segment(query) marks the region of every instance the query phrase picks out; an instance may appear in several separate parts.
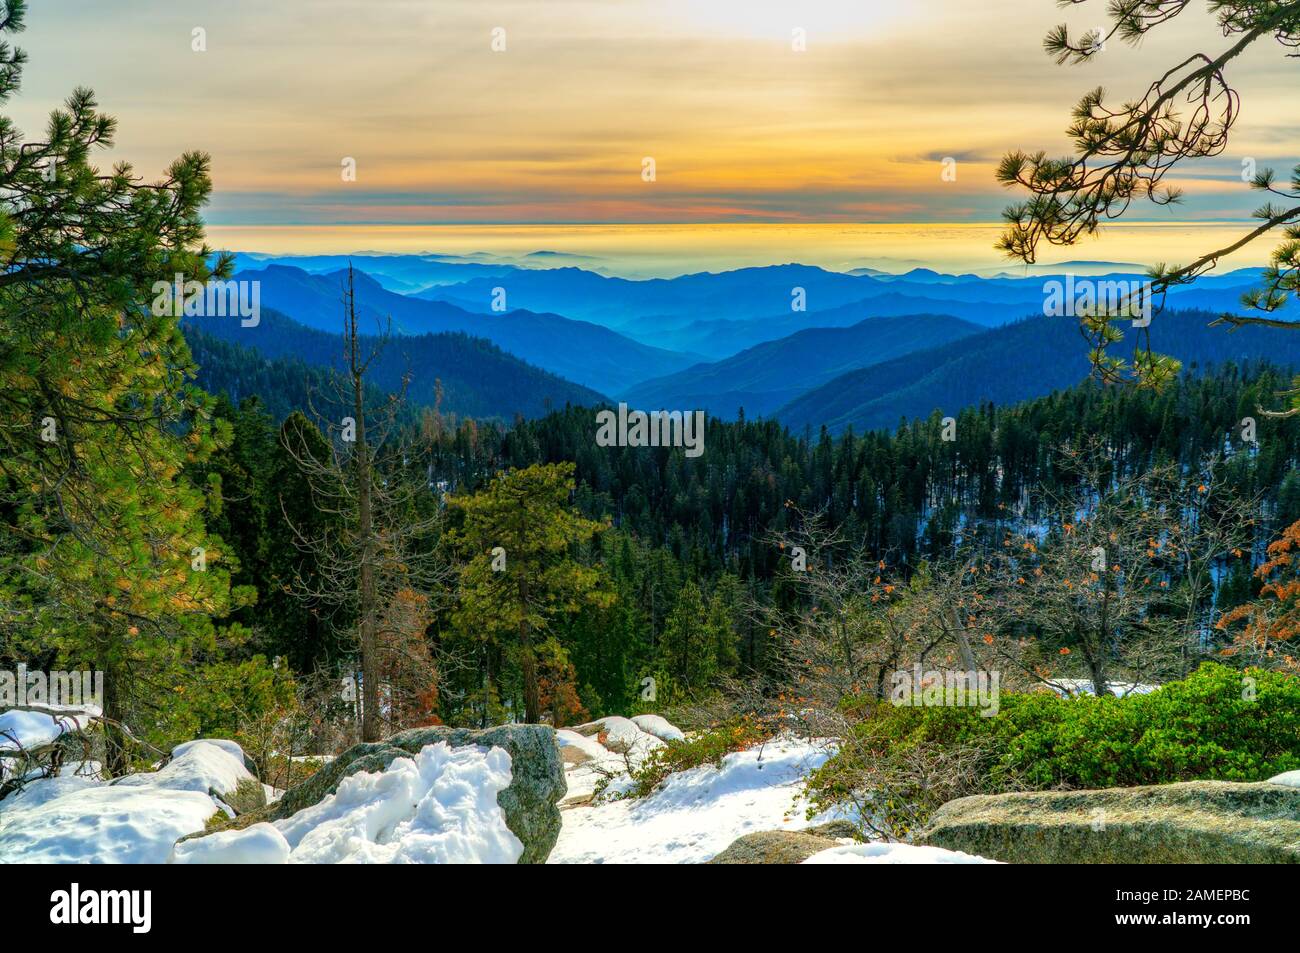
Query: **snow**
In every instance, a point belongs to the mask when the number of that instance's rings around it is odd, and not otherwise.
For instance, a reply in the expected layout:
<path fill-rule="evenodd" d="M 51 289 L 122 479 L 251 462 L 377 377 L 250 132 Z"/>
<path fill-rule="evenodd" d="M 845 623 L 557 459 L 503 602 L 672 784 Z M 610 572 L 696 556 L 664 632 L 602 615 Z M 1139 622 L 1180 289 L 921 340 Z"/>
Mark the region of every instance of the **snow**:
<path fill-rule="evenodd" d="M 175 842 L 181 836 L 202 829 L 217 807 L 206 794 L 141 786 L 101 785 L 91 784 L 34 804 L 19 803 L 0 812 L 0 860 L 6 863 L 163 863 Z"/>
<path fill-rule="evenodd" d="M 72 773 L 46 778 L 37 778 L 27 783 L 18 791 L 0 801 L 0 813 L 16 807 L 34 808 L 63 795 L 102 783 L 91 777 Z"/>
<path fill-rule="evenodd" d="M 581 751 L 591 758 L 597 760 L 607 758 L 611 753 L 594 738 L 589 738 L 569 729 L 558 729 L 555 733 L 557 743 L 560 748 L 572 747 Z"/>
<path fill-rule="evenodd" d="M 1294 771 L 1286 772 L 1269 779 L 1268 783 L 1300 788 L 1300 769 Z"/>
<path fill-rule="evenodd" d="M 163 863 L 178 838 L 201 829 L 221 807 L 207 792 L 232 790 L 240 780 L 252 777 L 229 747 L 201 740 L 175 749 L 180 753 L 160 771 L 128 776 L 112 783 L 69 775 L 37 781 L 0 803 L 0 861 L 7 863 Z"/>
<path fill-rule="evenodd" d="M 665 742 L 680 741 L 685 741 L 685 734 L 660 715 L 653 714 L 635 715 L 631 720 L 640 730 L 660 739 Z"/>
<path fill-rule="evenodd" d="M 993 864 L 999 862 L 961 852 L 929 846 L 921 846 L 904 843 L 873 842 L 865 843 L 845 844 L 819 852 L 804 860 L 803 864 L 880 864 L 884 865 L 913 864 Z"/>
<path fill-rule="evenodd" d="M 218 747 L 242 764 L 245 760 L 245 754 L 241 746 L 233 741 L 221 739 L 199 739 L 186 742 L 172 749 L 172 759 L 179 758 L 199 745 L 209 745 Z"/>
<path fill-rule="evenodd" d="M 159 771 L 129 775 L 113 783 L 119 787 L 150 787 L 182 791 L 232 793 L 243 780 L 257 781 L 245 766 L 242 748 L 233 741 L 214 741 L 205 739 L 186 743 L 174 749 L 172 760 Z"/>
<path fill-rule="evenodd" d="M 1054 678 L 1047 683 L 1049 687 L 1059 695 L 1066 697 L 1094 694 L 1092 679 Z M 1112 694 L 1122 698 L 1131 695 L 1148 694 L 1157 690 L 1161 686 L 1142 683 L 1118 682 L 1108 682 L 1108 687 Z"/>
<path fill-rule="evenodd" d="M 383 772 L 361 772 L 345 778 L 331 796 L 274 824 L 290 848 L 289 863 L 516 863 L 524 847 L 507 826 L 496 796 L 511 783 L 511 758 L 504 749 L 475 747 L 453 748 L 442 742 L 425 747 L 413 758 L 397 758 Z M 243 845 L 236 842 L 231 850 L 243 851 Z"/>
<path fill-rule="evenodd" d="M 242 830 L 223 831 L 177 844 L 167 862 L 173 864 L 285 864 L 290 857 L 290 847 L 284 836 L 271 823 L 259 823 Z"/>
<path fill-rule="evenodd" d="M 799 829 L 826 819 L 805 820 L 805 805 L 800 799 L 801 778 L 824 762 L 830 752 L 822 745 L 782 737 L 759 748 L 727 754 L 720 768 L 709 764 L 674 774 L 646 798 L 616 800 L 562 810 L 563 826 L 549 863 L 693 863 L 708 860 L 745 834 L 778 829 Z M 570 779 L 588 765 L 569 772 Z"/>
<path fill-rule="evenodd" d="M 0 714 L 0 751 L 15 751 L 20 748 L 33 749 L 51 743 L 64 733 L 80 730 L 92 716 L 77 709 L 69 709 L 67 714 L 57 716 L 43 711 L 11 709 Z"/>
<path fill-rule="evenodd" d="M 613 752 L 629 752 L 643 754 L 663 745 L 663 741 L 653 734 L 641 729 L 633 720 L 619 716 L 611 716 L 578 726 L 578 733 L 582 733 L 582 729 L 590 730 L 594 738 L 597 734 L 604 735 L 603 746 Z"/>

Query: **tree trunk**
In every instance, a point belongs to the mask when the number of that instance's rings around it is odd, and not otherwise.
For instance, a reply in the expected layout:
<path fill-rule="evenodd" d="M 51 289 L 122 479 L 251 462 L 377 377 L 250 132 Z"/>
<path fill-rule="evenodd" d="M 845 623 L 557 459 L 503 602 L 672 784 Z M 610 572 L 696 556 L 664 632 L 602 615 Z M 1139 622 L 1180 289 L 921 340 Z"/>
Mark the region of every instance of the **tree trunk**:
<path fill-rule="evenodd" d="M 528 587 L 526 578 L 520 576 L 519 591 L 521 615 L 519 627 L 519 633 L 525 709 L 525 722 L 530 723 L 539 723 L 541 719 L 541 703 L 535 658 L 531 642 L 531 633 L 527 619 Z"/>
<path fill-rule="evenodd" d="M 950 625 L 958 643 L 958 647 L 964 668 L 968 672 L 976 671 L 977 666 L 973 651 L 964 625 L 960 621 L 956 609 L 950 605 L 948 609 Z"/>
<path fill-rule="evenodd" d="M 100 667 L 104 674 L 104 689 L 102 703 L 102 713 L 104 717 L 103 733 L 105 746 L 104 774 L 110 778 L 121 777 L 129 772 L 129 760 L 125 734 L 121 727 L 124 714 L 117 673 L 107 662 L 101 662 Z"/>
<path fill-rule="evenodd" d="M 363 685 L 362 740 L 368 742 L 380 740 L 379 684 L 377 634 L 377 615 L 378 611 L 374 572 L 373 518 L 370 481 L 371 476 L 364 435 L 364 425 L 360 416 L 360 387 L 358 378 L 358 416 L 357 420 L 359 488 L 358 530 L 361 540 L 361 556 L 359 598 L 360 641 Z"/>
<path fill-rule="evenodd" d="M 352 271 L 349 266 L 347 298 L 347 320 L 349 359 L 353 392 L 355 435 L 355 458 L 358 501 L 359 582 L 358 603 L 362 680 L 362 741 L 377 742 L 381 737 L 378 649 L 377 643 L 378 615 L 375 575 L 376 552 L 372 492 L 373 474 L 369 457 L 365 431 L 364 368 L 360 357 Z"/>

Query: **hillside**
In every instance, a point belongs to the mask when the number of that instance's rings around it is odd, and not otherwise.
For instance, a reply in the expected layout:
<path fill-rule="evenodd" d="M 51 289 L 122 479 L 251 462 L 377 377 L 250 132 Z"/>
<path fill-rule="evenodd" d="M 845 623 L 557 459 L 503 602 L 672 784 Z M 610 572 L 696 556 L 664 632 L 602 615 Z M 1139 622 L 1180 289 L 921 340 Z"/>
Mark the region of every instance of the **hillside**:
<path fill-rule="evenodd" d="M 569 403 L 589 405 L 603 399 L 600 394 L 519 360 L 484 340 L 455 332 L 394 337 L 390 340 L 373 367 L 371 382 L 388 393 L 398 389 L 406 373 L 412 374 L 407 396 L 413 405 L 431 405 L 436 401 L 435 384 L 440 380 L 443 387 L 442 410 L 468 416 L 511 419 L 517 414 L 532 418 Z M 264 309 L 257 328 L 241 328 L 238 322 L 222 319 L 186 319 L 186 332 L 200 367 L 199 383 L 207 389 L 238 395 L 260 392 L 273 412 L 304 406 L 305 388 L 326 383 L 327 377 L 316 368 L 339 368 L 343 345 L 340 336 L 307 327 L 274 310 Z"/>
<path fill-rule="evenodd" d="M 699 358 L 642 344 L 605 327 L 552 314 L 515 310 L 503 313 L 477 314 L 445 302 L 424 300 L 391 292 L 365 273 L 356 274 L 356 298 L 364 326 L 380 328 L 390 320 L 393 332 L 404 335 L 459 332 L 488 340 L 522 360 L 600 392 L 616 392 L 644 379 L 681 370 Z M 340 327 L 341 272 L 314 275 L 297 268 L 273 265 L 261 270 L 239 272 L 239 279 L 260 281 L 262 306 L 278 310 L 306 326 L 331 332 Z"/>
<path fill-rule="evenodd" d="M 715 363 L 696 365 L 680 373 L 638 384 L 624 395 L 631 405 L 647 408 L 701 408 L 713 415 L 732 419 L 740 407 L 751 417 L 770 414 L 799 395 L 846 372 L 969 336 L 982 330 L 978 326 L 948 315 L 917 314 L 894 317 L 866 319 L 846 328 L 816 328 L 800 331 L 778 340 L 762 343 Z"/>
<path fill-rule="evenodd" d="M 847 373 L 801 395 L 777 411 L 776 418 L 794 429 L 825 425 L 835 434 L 851 426 L 858 431 L 897 426 L 901 418 L 924 417 L 937 409 L 954 416 L 961 409 L 987 401 L 1005 405 L 1037 397 L 1080 383 L 1089 375 L 1088 349 L 1073 321 L 1046 317 L 1033 317 L 994 330 Z M 1257 328 L 1244 328 L 1233 334 L 1208 326 L 1214 313 L 1173 311 L 1156 320 L 1150 329 L 1153 349 L 1180 358 L 1189 369 L 1229 361 L 1244 363 L 1266 359 L 1281 367 L 1300 367 L 1300 337 Z M 1134 339 L 1131 334 L 1114 352 L 1131 355 Z"/>

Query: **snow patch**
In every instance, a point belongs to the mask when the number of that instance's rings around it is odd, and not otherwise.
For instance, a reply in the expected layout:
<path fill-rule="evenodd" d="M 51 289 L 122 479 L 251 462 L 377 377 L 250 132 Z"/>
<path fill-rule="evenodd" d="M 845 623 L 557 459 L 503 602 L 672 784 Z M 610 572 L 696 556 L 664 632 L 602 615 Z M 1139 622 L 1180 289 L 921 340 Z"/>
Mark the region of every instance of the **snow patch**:
<path fill-rule="evenodd" d="M 684 741 L 686 736 L 680 729 L 673 725 L 660 715 L 653 714 L 635 715 L 631 720 L 640 730 L 653 736 L 665 742 Z"/>
<path fill-rule="evenodd" d="M 290 847 L 284 836 L 271 823 L 259 823 L 242 830 L 223 831 L 176 844 L 167 862 L 173 864 L 287 864 L 290 854 Z"/>
<path fill-rule="evenodd" d="M 886 865 L 909 864 L 994 864 L 999 862 L 958 851 L 953 851 L 931 846 L 921 846 L 903 843 L 874 842 L 842 845 L 819 852 L 804 860 L 803 864 L 877 864 Z"/>
<path fill-rule="evenodd" d="M 1286 772 L 1269 779 L 1268 783 L 1300 788 L 1300 769 L 1294 771 Z"/>
<path fill-rule="evenodd" d="M 21 749 L 35 749 L 51 743 L 65 733 L 78 731 L 85 727 L 96 715 L 81 710 L 69 708 L 66 714 L 55 715 L 45 711 L 11 709 L 0 713 L 0 751 L 17 751 Z"/>
<path fill-rule="evenodd" d="M 397 758 L 383 772 L 360 772 L 342 780 L 335 794 L 274 824 L 290 849 L 286 859 L 291 863 L 516 863 L 524 847 L 507 826 L 496 796 L 511 783 L 511 758 L 504 749 L 475 747 L 453 748 L 442 742 L 425 747 L 413 758 Z M 228 848 L 237 852 L 245 849 L 237 840 Z"/>
<path fill-rule="evenodd" d="M 1061 697 L 1073 697 L 1095 694 L 1092 679 L 1054 678 L 1046 684 Z M 1120 697 L 1148 694 L 1157 690 L 1161 686 L 1142 683 L 1116 682 L 1108 682 L 1107 687 L 1113 695 Z"/>
<path fill-rule="evenodd" d="M 208 790 L 230 791 L 243 779 L 252 779 L 241 758 L 236 759 L 228 746 L 202 741 L 181 746 L 180 754 L 160 771 L 132 775 L 108 784 L 92 778 L 65 776 L 37 781 L 0 803 L 0 860 L 9 863 L 164 863 L 178 838 L 203 829 L 208 819 L 218 812 L 220 804 L 207 794 Z"/>
<path fill-rule="evenodd" d="M 596 739 L 609 751 L 621 753 L 626 752 L 643 755 L 656 748 L 662 746 L 664 742 L 653 734 L 641 729 L 633 720 L 619 716 L 611 716 L 578 726 L 578 733 L 583 733 L 582 729 L 588 729 Z"/>
<path fill-rule="evenodd" d="M 121 787 L 148 787 L 182 791 L 230 793 L 234 791 L 242 781 L 257 781 L 245 766 L 242 748 L 234 741 L 216 741 L 204 739 L 185 743 L 174 749 L 172 758 L 160 771 L 130 775 L 112 783 Z"/>
<path fill-rule="evenodd" d="M 556 729 L 555 735 L 557 743 L 560 748 L 571 747 L 581 751 L 591 758 L 598 760 L 608 758 L 611 753 L 594 738 L 584 736 L 570 729 Z"/>
<path fill-rule="evenodd" d="M 645 798 L 618 800 L 565 810 L 559 841 L 549 857 L 551 863 L 691 863 L 707 861 L 745 834 L 778 829 L 799 829 L 821 822 L 826 818 L 805 819 L 805 804 L 800 797 L 802 777 L 825 762 L 830 752 L 822 745 L 782 738 L 755 749 L 727 754 L 720 768 L 708 765 L 673 774 L 660 788 Z"/>

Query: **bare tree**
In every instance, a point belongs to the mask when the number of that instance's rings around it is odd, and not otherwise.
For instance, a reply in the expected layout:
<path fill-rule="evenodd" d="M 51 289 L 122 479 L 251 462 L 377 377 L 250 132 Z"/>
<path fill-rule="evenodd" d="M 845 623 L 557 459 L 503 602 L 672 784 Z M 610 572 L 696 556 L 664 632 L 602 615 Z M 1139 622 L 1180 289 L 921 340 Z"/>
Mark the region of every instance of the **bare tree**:
<path fill-rule="evenodd" d="M 791 561 L 791 578 L 800 594 L 801 604 L 790 611 L 759 601 L 748 609 L 773 642 L 771 685 L 743 685 L 750 710 L 779 708 L 784 715 L 805 723 L 810 735 L 842 737 L 846 723 L 843 711 L 844 700 L 860 696 L 888 699 L 895 673 L 946 648 L 945 640 L 951 632 L 948 607 L 939 593 L 949 594 L 951 588 L 938 589 L 930 566 L 922 566 L 906 580 L 883 559 L 871 554 L 863 542 L 846 540 L 840 528 L 827 526 L 823 513 L 805 513 L 792 506 L 794 528 L 770 539 Z"/>
<path fill-rule="evenodd" d="M 1077 671 L 1098 695 L 1111 693 L 1117 678 L 1156 683 L 1185 674 L 1207 652 L 1214 573 L 1250 536 L 1249 508 L 1218 486 L 1216 461 L 1209 461 L 1198 471 L 1183 475 L 1174 464 L 1152 467 L 1133 474 L 1115 474 L 1097 446 L 1062 449 L 1059 464 L 1068 488 L 1049 493 L 1046 523 L 1032 530 L 1004 536 L 1001 553 L 990 555 L 983 609 L 973 617 L 981 636 L 974 644 L 982 656 L 1007 665 L 1024 677 L 1064 691 L 1071 687 L 1063 676 Z"/>
<path fill-rule="evenodd" d="M 328 442 L 315 441 L 301 428 L 285 428 L 285 447 L 308 479 L 317 508 L 338 518 L 338 530 L 314 537 L 294 527 L 296 544 L 322 556 L 319 579 L 298 579 L 297 592 L 312 603 L 329 609 L 333 618 L 355 628 L 360 655 L 360 713 L 362 741 L 379 740 L 386 711 L 393 716 L 392 697 L 383 702 L 385 678 L 411 686 L 411 665 L 427 666 L 430 689 L 436 680 L 430 655 L 416 651 L 413 627 L 428 619 L 428 596 L 441 594 L 448 572 L 438 550 L 442 503 L 430 486 L 418 446 L 401 427 L 406 388 L 387 397 L 382 406 L 373 408 L 367 372 L 389 340 L 389 328 L 383 325 L 372 339 L 360 333 L 353 272 L 350 265 L 344 292 L 344 372 L 336 405 L 351 408 L 351 415 L 339 421 L 323 420 Z"/>

